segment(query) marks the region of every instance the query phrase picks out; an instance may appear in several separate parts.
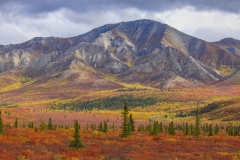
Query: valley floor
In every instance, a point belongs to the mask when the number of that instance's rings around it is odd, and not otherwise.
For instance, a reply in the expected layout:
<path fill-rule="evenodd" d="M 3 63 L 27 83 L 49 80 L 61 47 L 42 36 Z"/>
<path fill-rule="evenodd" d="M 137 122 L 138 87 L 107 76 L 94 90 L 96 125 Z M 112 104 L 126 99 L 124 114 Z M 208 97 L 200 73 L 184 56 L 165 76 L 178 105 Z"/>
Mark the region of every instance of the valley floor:
<path fill-rule="evenodd" d="M 192 89 L 168 89 L 162 90 L 158 89 L 136 90 L 124 90 L 126 91 L 117 90 L 93 92 L 85 94 L 76 93 L 75 95 L 69 92 L 63 93 L 74 97 L 52 99 L 49 97 L 42 97 L 37 94 L 32 93 L 28 95 L 21 93 L 16 95 L 11 92 L 0 94 L 1 105 L 1 115 L 4 125 L 11 125 L 11 127 L 4 127 L 4 133 L 0 137 L 0 159 L 10 160 L 17 159 L 21 160 L 28 159 L 32 160 L 53 159 L 64 159 L 68 160 L 87 159 L 110 159 L 114 160 L 131 159 L 145 159 L 149 160 L 154 159 L 164 159 L 169 160 L 184 159 L 210 159 L 219 160 L 240 159 L 240 136 L 229 136 L 225 131 L 221 131 L 218 135 L 210 136 L 202 136 L 198 138 L 193 136 L 184 136 L 181 131 L 177 131 L 177 135 L 170 135 L 166 133 L 161 133 L 157 136 L 150 135 L 149 132 L 135 132 L 128 138 L 121 138 L 119 137 L 122 120 L 121 110 L 102 110 L 98 108 L 90 110 L 81 110 L 79 111 L 62 109 L 50 110 L 47 105 L 52 103 L 61 104 L 67 103 L 70 101 L 77 101 L 95 98 L 104 98 L 117 95 L 132 95 L 139 97 L 151 96 L 159 99 L 156 104 L 145 107 L 139 106 L 130 110 L 135 121 L 136 128 L 140 125 L 146 125 L 156 120 L 166 125 L 172 121 L 176 124 L 182 124 L 187 121 L 190 124 L 195 124 L 195 117 L 191 115 L 180 117 L 176 114 L 185 113 L 190 113 L 196 110 L 197 106 L 203 111 L 200 116 L 201 125 L 206 123 L 210 124 L 226 126 L 230 123 L 239 126 L 240 104 L 240 85 L 235 86 L 198 88 Z M 74 131 L 72 127 L 74 120 L 77 120 L 81 126 L 81 137 L 86 146 L 84 149 L 75 150 L 69 146 L 73 136 Z M 110 126 L 114 123 L 117 130 L 113 131 L 110 130 L 107 134 L 94 130 L 86 129 L 86 125 L 97 124 L 106 120 Z M 46 124 L 51 117 L 53 124 L 66 126 L 70 126 L 70 129 L 59 128 L 55 131 L 44 130 L 40 131 L 39 126 L 43 120 Z M 27 128 L 28 122 L 33 122 L 38 130 L 36 133 L 33 129 Z M 19 128 L 13 128 L 16 117 L 18 120 Z M 71 100 L 69 98 L 76 98 Z"/>
<path fill-rule="evenodd" d="M 174 135 L 169 135 L 166 133 L 161 133 L 157 136 L 149 135 L 149 132 L 134 132 L 133 135 L 128 138 L 119 138 L 120 131 L 111 131 L 106 134 L 101 132 L 89 130 L 85 131 L 81 130 L 82 141 L 84 142 L 86 147 L 83 149 L 75 150 L 69 147 L 69 143 L 72 138 L 74 130 L 72 128 L 68 129 L 57 129 L 57 131 L 41 131 L 35 132 L 34 129 L 22 128 L 6 128 L 4 134 L 0 136 L 0 159 L 10 160 L 15 159 L 29 159 L 33 160 L 48 159 L 68 159 L 72 160 L 83 159 L 145 159 L 149 160 L 152 159 L 175 159 L 203 159 L 201 160 L 210 159 L 215 159 L 219 160 L 224 159 L 228 160 L 231 159 L 240 159 L 240 136 L 235 137 L 227 136 L 225 132 L 221 132 L 217 135 L 211 136 L 202 136 L 198 138 L 191 136 L 184 136 L 181 131 Z"/>

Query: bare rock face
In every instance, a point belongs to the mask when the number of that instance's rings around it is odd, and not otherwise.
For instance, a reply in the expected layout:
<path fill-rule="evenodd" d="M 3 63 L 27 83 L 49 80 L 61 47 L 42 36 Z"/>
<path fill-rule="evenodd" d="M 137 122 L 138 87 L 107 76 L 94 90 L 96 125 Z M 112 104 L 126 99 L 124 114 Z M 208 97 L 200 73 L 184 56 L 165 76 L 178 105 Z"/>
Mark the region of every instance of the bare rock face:
<path fill-rule="evenodd" d="M 116 81 L 121 81 L 129 83 L 140 83 L 154 87 L 160 88 L 189 87 L 214 83 L 223 77 L 216 69 L 222 65 L 231 65 L 236 67 L 240 65 L 240 57 L 232 52 L 216 43 L 210 43 L 185 34 L 165 24 L 149 20 L 136 20 L 138 21 L 124 22 L 114 24 L 110 24 L 94 29 L 87 33 L 75 37 L 67 38 L 62 38 L 48 37 L 46 38 L 38 37 L 21 44 L 0 46 L 0 73 L 13 71 L 31 79 L 31 78 L 52 79 L 50 78 L 70 79 L 77 83 L 82 83 L 78 78 L 84 76 L 87 81 L 94 83 L 92 86 L 99 86 L 100 82 L 104 82 L 105 87 L 109 80 L 104 80 L 104 76 L 110 75 L 116 78 Z M 67 76 L 56 76 L 58 75 L 69 75 Z"/>
<path fill-rule="evenodd" d="M 217 42 L 214 42 L 214 43 L 230 52 L 235 55 L 240 56 L 240 41 L 232 38 L 227 38 L 223 39 Z"/>
<path fill-rule="evenodd" d="M 220 86 L 225 85 L 239 85 L 240 83 L 240 69 L 237 70 L 233 73 L 232 74 L 225 77 L 214 83 L 214 85 L 222 85 Z"/>

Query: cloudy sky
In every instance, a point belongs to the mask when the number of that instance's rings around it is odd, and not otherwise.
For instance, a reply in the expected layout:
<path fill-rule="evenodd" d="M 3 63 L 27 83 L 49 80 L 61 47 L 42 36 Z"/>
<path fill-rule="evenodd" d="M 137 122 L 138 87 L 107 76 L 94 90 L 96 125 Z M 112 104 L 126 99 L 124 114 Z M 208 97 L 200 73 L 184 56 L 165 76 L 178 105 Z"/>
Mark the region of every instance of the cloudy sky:
<path fill-rule="evenodd" d="M 217 41 L 223 38 L 230 37 L 240 40 L 240 0 L 68 0 L 0 0 L 0 44 L 10 44 L 21 43 L 35 37 L 46 37 L 50 36 L 63 37 L 70 37 L 82 34 L 92 29 L 108 23 L 117 23 L 123 21 L 127 21 L 141 19 L 150 19 L 165 23 L 183 32 L 208 41 Z"/>

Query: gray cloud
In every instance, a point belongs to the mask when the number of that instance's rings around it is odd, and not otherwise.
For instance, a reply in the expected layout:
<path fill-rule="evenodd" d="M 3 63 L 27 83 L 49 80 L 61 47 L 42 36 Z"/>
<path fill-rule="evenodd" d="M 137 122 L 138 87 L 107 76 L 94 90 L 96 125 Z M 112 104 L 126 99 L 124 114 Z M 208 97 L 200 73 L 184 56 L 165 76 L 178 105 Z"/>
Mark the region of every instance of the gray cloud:
<path fill-rule="evenodd" d="M 199 36 L 197 37 L 205 40 L 208 40 L 210 42 L 215 42 L 220 40 L 224 38 L 230 38 L 230 37 L 232 38 L 239 39 L 240 35 L 240 28 L 239 30 L 229 29 L 216 28 L 210 27 L 202 27 L 204 28 L 200 28 L 196 30 L 194 34 Z"/>
<path fill-rule="evenodd" d="M 63 0 L 42 0 L 38 1 L 28 0 L 0 0 L 0 44 L 20 43 L 37 36 L 45 36 L 67 37 L 76 36 L 84 33 L 96 27 L 98 27 L 108 23 L 117 23 L 121 21 L 127 21 L 139 19 L 151 19 L 169 24 L 171 26 L 191 35 L 210 41 L 215 41 L 219 38 L 229 37 L 231 36 L 240 40 L 240 34 L 234 34 L 235 31 L 240 33 L 240 24 L 239 13 L 240 0 L 153 0 L 80 0 L 73 0 L 69 1 Z M 222 28 L 218 28 L 220 24 Z M 238 28 L 234 26 L 239 26 Z"/>
<path fill-rule="evenodd" d="M 82 13 L 91 10 L 95 10 L 95 11 L 104 9 L 115 8 L 128 8 L 132 7 L 147 11 L 163 11 L 177 8 L 181 8 L 187 5 L 194 6 L 198 10 L 209 10 L 213 9 L 225 11 L 230 12 L 239 13 L 240 9 L 239 8 L 240 4 L 240 0 L 79 0 L 73 0 L 69 1 L 63 0 L 41 0 L 37 1 L 29 0 L 1 0 L 0 3 L 1 9 L 8 7 L 14 3 L 19 5 L 24 6 L 24 10 L 21 10 L 21 12 L 25 12 L 29 14 L 33 14 L 46 13 L 50 12 L 55 11 L 61 8 L 67 8 L 76 12 Z"/>

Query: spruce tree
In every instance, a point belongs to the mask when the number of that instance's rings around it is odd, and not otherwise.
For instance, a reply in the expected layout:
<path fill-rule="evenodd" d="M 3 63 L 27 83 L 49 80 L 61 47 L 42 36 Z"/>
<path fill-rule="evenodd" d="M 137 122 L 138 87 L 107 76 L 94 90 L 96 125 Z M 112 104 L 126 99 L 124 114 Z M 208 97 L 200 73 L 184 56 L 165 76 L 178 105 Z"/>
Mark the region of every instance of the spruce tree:
<path fill-rule="evenodd" d="M 154 135 L 158 135 L 160 131 L 158 121 L 154 121 L 153 129 L 152 132 L 149 132 Z"/>
<path fill-rule="evenodd" d="M 1 110 L 0 113 L 0 134 L 3 134 L 4 128 L 3 122 L 1 116 Z"/>
<path fill-rule="evenodd" d="M 79 125 L 77 120 L 75 120 L 74 123 L 74 135 L 73 136 L 74 140 L 70 143 L 70 147 L 73 147 L 77 149 L 82 148 L 84 148 L 84 144 L 81 139 L 80 132 L 80 130 Z"/>
<path fill-rule="evenodd" d="M 33 128 L 33 122 L 29 122 L 28 126 L 29 128 Z"/>
<path fill-rule="evenodd" d="M 164 125 L 164 132 L 167 133 L 169 132 L 169 129 L 167 125 Z"/>
<path fill-rule="evenodd" d="M 18 119 L 16 118 L 15 120 L 14 127 L 17 128 L 18 128 Z"/>
<path fill-rule="evenodd" d="M 173 122 L 169 123 L 169 126 L 168 131 L 170 135 L 175 135 L 176 133 Z"/>
<path fill-rule="evenodd" d="M 101 131 L 103 131 L 103 125 L 101 121 L 100 123 L 99 127 L 99 131 L 103 132 Z"/>
<path fill-rule="evenodd" d="M 135 127 L 134 123 L 135 123 L 132 117 L 132 113 L 131 115 L 130 113 L 129 122 L 131 126 L 132 131 L 135 131 Z"/>
<path fill-rule="evenodd" d="M 132 128 L 128 126 L 130 126 L 129 123 L 130 125 L 129 120 L 129 116 L 128 118 L 129 110 L 127 105 L 125 102 L 123 109 L 122 115 L 123 119 L 122 128 L 121 126 L 122 130 L 122 134 L 121 132 L 120 137 L 127 137 L 131 135 L 131 131 L 128 129 Z"/>
<path fill-rule="evenodd" d="M 191 123 L 190 128 L 190 133 L 191 135 L 195 135 L 195 131 L 193 125 Z"/>
<path fill-rule="evenodd" d="M 159 127 L 159 132 L 162 133 L 163 133 L 163 127 L 162 122 L 160 122 Z"/>
<path fill-rule="evenodd" d="M 43 130 L 41 131 L 46 130 L 46 125 L 44 121 L 42 120 L 40 127 L 40 129 Z"/>
<path fill-rule="evenodd" d="M 220 130 L 219 126 L 216 124 L 214 128 L 215 135 L 216 134 L 218 134 Z"/>
<path fill-rule="evenodd" d="M 190 128 L 188 124 L 188 123 L 187 121 L 185 127 L 185 131 L 184 135 L 189 135 L 190 133 Z"/>
<path fill-rule="evenodd" d="M 182 131 L 185 135 L 186 125 L 185 127 L 185 122 L 183 122 L 182 127 Z"/>
<path fill-rule="evenodd" d="M 203 127 L 204 136 L 205 136 L 207 131 L 206 124 L 204 124 Z"/>
<path fill-rule="evenodd" d="M 209 127 L 209 132 L 208 136 L 213 136 L 213 134 L 212 123 Z"/>
<path fill-rule="evenodd" d="M 141 132 L 141 124 L 140 126 L 139 124 L 138 129 L 137 131 Z"/>
<path fill-rule="evenodd" d="M 201 135 L 200 122 L 199 114 L 199 110 L 197 106 L 196 115 L 196 121 L 195 126 L 196 124 L 195 128 L 196 126 L 195 131 L 195 136 L 198 137 Z"/>
<path fill-rule="evenodd" d="M 234 136 L 238 136 L 239 134 L 238 127 L 236 126 L 234 126 Z"/>
<path fill-rule="evenodd" d="M 128 123 L 128 135 L 132 135 L 132 125 L 130 121 L 130 117 L 129 116 Z"/>
<path fill-rule="evenodd" d="M 103 132 L 107 133 L 109 130 L 108 131 L 108 126 L 106 121 L 104 121 L 104 125 Z"/>
<path fill-rule="evenodd" d="M 49 118 L 48 127 L 47 125 L 48 129 L 49 130 L 53 130 L 53 127 L 52 120 L 53 119 Z"/>
<path fill-rule="evenodd" d="M 115 124 L 113 122 L 112 129 L 114 132 L 115 130 Z"/>
<path fill-rule="evenodd" d="M 34 131 L 37 132 L 37 127 L 35 125 Z"/>

